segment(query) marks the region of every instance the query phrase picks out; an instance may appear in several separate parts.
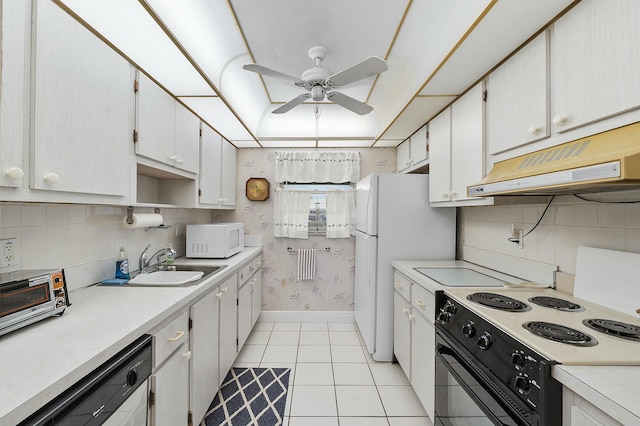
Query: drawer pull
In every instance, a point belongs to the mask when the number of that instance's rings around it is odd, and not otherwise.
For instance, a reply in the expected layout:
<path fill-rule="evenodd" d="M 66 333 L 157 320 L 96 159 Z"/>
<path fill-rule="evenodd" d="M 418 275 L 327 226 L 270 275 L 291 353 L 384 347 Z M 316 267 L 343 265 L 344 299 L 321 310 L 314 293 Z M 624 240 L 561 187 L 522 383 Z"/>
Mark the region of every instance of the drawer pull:
<path fill-rule="evenodd" d="M 418 306 L 422 307 L 426 307 L 426 304 L 421 301 L 421 299 L 416 299 L 415 302 Z"/>
<path fill-rule="evenodd" d="M 396 288 L 401 289 L 405 288 L 404 287 L 401 283 L 397 283 L 395 284 Z"/>
<path fill-rule="evenodd" d="M 170 338 L 166 339 L 170 342 L 173 342 L 178 340 L 186 333 L 183 331 L 178 331 L 176 336 L 172 338 Z"/>

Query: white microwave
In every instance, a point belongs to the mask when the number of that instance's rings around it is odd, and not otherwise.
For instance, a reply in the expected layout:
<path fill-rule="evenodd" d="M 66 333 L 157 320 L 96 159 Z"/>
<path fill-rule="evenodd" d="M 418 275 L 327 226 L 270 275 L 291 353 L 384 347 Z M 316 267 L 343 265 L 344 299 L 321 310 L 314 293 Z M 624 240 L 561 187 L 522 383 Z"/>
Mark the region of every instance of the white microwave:
<path fill-rule="evenodd" d="M 244 223 L 216 223 L 214 224 L 203 224 L 187 225 L 186 242 L 186 257 L 191 258 L 227 258 L 243 250 L 244 246 Z"/>

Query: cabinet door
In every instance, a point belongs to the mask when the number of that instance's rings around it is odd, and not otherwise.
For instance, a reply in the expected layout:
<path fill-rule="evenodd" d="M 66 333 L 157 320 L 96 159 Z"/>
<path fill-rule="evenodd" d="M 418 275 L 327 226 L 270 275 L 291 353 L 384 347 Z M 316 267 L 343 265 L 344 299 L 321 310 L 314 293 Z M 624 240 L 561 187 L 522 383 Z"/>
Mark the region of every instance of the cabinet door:
<path fill-rule="evenodd" d="M 219 384 L 221 384 L 236 358 L 237 348 L 237 276 L 233 275 L 224 281 L 215 291 L 217 296 L 220 300 L 219 339 Z"/>
<path fill-rule="evenodd" d="M 416 133 L 411 136 L 410 140 L 411 164 L 414 165 L 420 163 L 428 158 L 427 151 L 428 142 L 427 141 L 427 126 L 422 126 Z"/>
<path fill-rule="evenodd" d="M 151 408 L 152 424 L 156 426 L 170 426 L 183 425 L 187 424 L 189 407 L 189 382 L 188 372 L 189 370 L 189 357 L 188 344 L 184 343 L 151 377 L 151 381 L 152 389 L 155 395 L 155 401 Z"/>
<path fill-rule="evenodd" d="M 222 167 L 220 183 L 221 187 L 220 191 L 221 195 L 221 199 L 220 203 L 225 206 L 235 206 L 236 200 L 236 147 L 224 140 L 222 142 Z"/>
<path fill-rule="evenodd" d="M 222 137 L 209 127 L 204 125 L 202 126 L 201 146 L 201 164 L 199 177 L 200 193 L 200 203 L 208 205 L 218 204 L 221 197 L 220 190 L 220 185 L 222 161 Z"/>
<path fill-rule="evenodd" d="M 247 281 L 238 291 L 238 322 L 237 326 L 238 334 L 238 351 L 241 350 L 252 328 L 252 303 L 251 299 L 252 295 L 252 285 Z"/>
<path fill-rule="evenodd" d="M 199 167 L 200 121 L 198 117 L 182 105 L 176 102 L 175 105 L 175 128 L 174 153 L 175 157 L 174 162 L 175 167 L 194 173 L 198 173 Z"/>
<path fill-rule="evenodd" d="M 1 56 L 0 121 L 0 186 L 15 187 L 26 187 L 25 150 L 25 142 L 28 138 L 28 134 L 24 126 L 28 124 L 28 102 L 26 102 L 27 72 L 25 64 L 28 58 L 29 48 L 27 44 L 27 2 L 2 1 L 1 46 L 0 52 Z"/>
<path fill-rule="evenodd" d="M 548 32 L 543 32 L 512 57 L 489 76 L 487 86 L 487 145 L 489 154 L 495 154 L 548 137 L 550 133 L 549 128 L 549 82 L 548 69 L 549 60 Z"/>
<path fill-rule="evenodd" d="M 447 108 L 441 113 L 430 121 L 429 126 L 430 139 L 429 190 L 429 202 L 435 202 L 450 201 L 451 169 L 451 108 Z M 477 161 L 482 161 L 482 159 L 477 159 Z"/>
<path fill-rule="evenodd" d="M 219 350 L 218 344 L 219 334 L 219 301 L 214 290 L 202 298 L 191 307 L 192 328 L 190 338 L 191 359 L 190 382 L 190 408 L 195 424 L 200 424 L 210 404 L 217 393 L 219 381 L 219 375 L 217 359 Z"/>
<path fill-rule="evenodd" d="M 262 271 L 259 267 L 251 279 L 250 282 L 252 289 L 252 318 L 251 323 L 253 327 L 259 318 L 262 310 Z"/>
<path fill-rule="evenodd" d="M 394 345 L 394 354 L 400 365 L 404 371 L 407 378 L 411 378 L 411 314 L 411 307 L 399 293 L 395 290 L 394 295 L 394 333 L 393 337 Z"/>
<path fill-rule="evenodd" d="M 411 335 L 411 382 L 416 394 L 427 412 L 430 418 L 434 419 L 435 377 L 435 327 L 423 316 L 416 313 L 415 318 L 412 324 Z"/>
<path fill-rule="evenodd" d="M 170 165 L 174 166 L 174 148 L 175 130 L 176 102 L 170 95 L 157 85 L 143 73 L 138 73 L 138 81 L 136 127 L 138 134 L 138 140 L 136 144 L 136 154 Z"/>
<path fill-rule="evenodd" d="M 640 82 L 637 77 L 640 67 L 640 24 L 640 3 L 633 0 L 593 0 L 581 2 L 554 24 L 553 43 L 552 49 L 554 53 L 553 64 L 554 84 L 553 93 L 555 104 L 553 119 L 554 131 L 561 132 L 640 106 Z"/>
<path fill-rule="evenodd" d="M 411 156 L 410 158 L 410 139 L 408 139 L 403 142 L 397 147 L 397 171 L 401 171 L 408 168 L 410 165 Z"/>
<path fill-rule="evenodd" d="M 454 103 L 451 108 L 451 199 L 455 201 L 473 199 L 477 201 L 478 197 L 467 197 L 467 186 L 478 182 L 484 177 L 484 103 L 483 97 L 484 83 L 479 83 Z"/>
<path fill-rule="evenodd" d="M 51 1 L 32 3 L 36 10 L 34 67 L 33 108 L 33 140 L 31 186 L 37 189 L 122 196 L 128 195 L 128 169 L 132 136 L 133 76 L 130 64 Z"/>

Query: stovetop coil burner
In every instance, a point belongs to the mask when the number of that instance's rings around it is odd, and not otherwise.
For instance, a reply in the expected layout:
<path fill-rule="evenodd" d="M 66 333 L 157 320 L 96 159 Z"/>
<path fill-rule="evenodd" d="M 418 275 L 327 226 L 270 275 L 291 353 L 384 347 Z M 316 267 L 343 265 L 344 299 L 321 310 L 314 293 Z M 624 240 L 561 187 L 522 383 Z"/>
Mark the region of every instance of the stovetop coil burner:
<path fill-rule="evenodd" d="M 477 292 L 467 296 L 467 299 L 475 303 L 488 307 L 500 310 L 514 312 L 523 312 L 532 309 L 525 303 L 507 296 L 493 293 L 481 292 Z"/>
<path fill-rule="evenodd" d="M 526 330 L 536 335 L 556 342 L 570 344 L 576 346 L 584 346 L 582 347 L 594 346 L 598 343 L 596 339 L 588 334 L 572 328 L 553 323 L 541 321 L 532 321 L 521 324 Z"/>
<path fill-rule="evenodd" d="M 555 309 L 559 311 L 572 312 L 577 312 L 584 311 L 584 308 L 580 305 L 560 298 L 549 296 L 536 296 L 528 299 L 528 301 L 535 304 L 546 308 L 550 308 Z"/>
<path fill-rule="evenodd" d="M 636 325 L 626 323 L 618 321 L 605 319 L 583 319 L 583 324 L 592 329 L 609 335 L 633 341 L 640 342 L 640 327 Z"/>

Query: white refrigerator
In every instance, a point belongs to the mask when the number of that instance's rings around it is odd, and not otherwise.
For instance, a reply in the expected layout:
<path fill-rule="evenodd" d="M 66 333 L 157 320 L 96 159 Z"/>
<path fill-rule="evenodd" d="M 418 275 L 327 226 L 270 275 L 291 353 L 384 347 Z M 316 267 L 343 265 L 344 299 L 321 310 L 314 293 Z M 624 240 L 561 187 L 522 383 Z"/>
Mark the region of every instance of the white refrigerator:
<path fill-rule="evenodd" d="M 372 174 L 358 182 L 356 190 L 356 217 L 354 317 L 369 352 L 375 361 L 393 361 L 393 269 L 390 263 L 394 260 L 453 260 L 455 256 L 456 232 L 456 208 L 431 208 L 429 204 L 429 176 L 422 174 Z"/>

